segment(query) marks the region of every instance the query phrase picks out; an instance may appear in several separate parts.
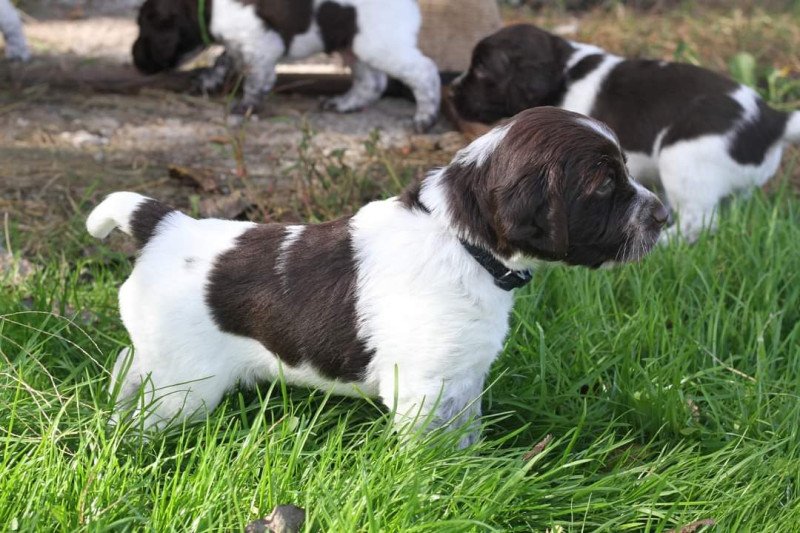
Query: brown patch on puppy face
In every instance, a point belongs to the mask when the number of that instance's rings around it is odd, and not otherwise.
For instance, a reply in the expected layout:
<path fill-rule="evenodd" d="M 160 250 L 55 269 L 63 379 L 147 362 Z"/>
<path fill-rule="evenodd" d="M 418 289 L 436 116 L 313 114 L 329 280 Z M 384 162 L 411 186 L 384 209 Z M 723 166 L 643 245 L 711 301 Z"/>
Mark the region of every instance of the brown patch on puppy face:
<path fill-rule="evenodd" d="M 564 67 L 573 49 L 567 41 L 529 25 L 515 25 L 504 28 L 480 41 L 473 51 L 470 68 L 461 79 L 455 81 L 452 86 L 455 106 L 460 116 L 465 120 L 492 123 L 531 107 L 557 105 L 565 90 Z"/>
<path fill-rule="evenodd" d="M 141 7 L 138 15 L 139 35 L 132 48 L 134 64 L 138 70 L 146 74 L 153 74 L 177 67 L 183 58 L 204 45 L 198 19 L 198 0 L 147 0 Z M 212 4 L 212 0 L 206 0 L 205 11 L 205 24 L 209 27 Z"/>
<path fill-rule="evenodd" d="M 506 259 L 517 257 L 564 262 L 575 265 L 598 266 L 608 261 L 633 259 L 650 249 L 655 242 L 666 217 L 664 208 L 654 195 L 635 185 L 628 175 L 622 153 L 613 135 L 597 122 L 577 114 L 551 107 L 541 107 L 522 112 L 500 129 L 488 134 L 502 136 L 495 146 L 489 146 L 486 153 L 475 151 L 472 146 L 461 152 L 443 174 L 442 183 L 448 193 L 449 214 L 455 226 L 477 244 Z"/>

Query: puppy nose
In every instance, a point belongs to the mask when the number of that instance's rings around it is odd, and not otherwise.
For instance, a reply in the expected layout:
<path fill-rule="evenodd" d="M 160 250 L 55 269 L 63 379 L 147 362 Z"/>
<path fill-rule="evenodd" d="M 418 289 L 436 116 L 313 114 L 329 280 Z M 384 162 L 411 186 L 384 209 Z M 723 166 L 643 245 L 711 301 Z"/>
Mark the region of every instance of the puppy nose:
<path fill-rule="evenodd" d="M 667 222 L 669 218 L 669 212 L 664 205 L 659 201 L 658 204 L 655 208 L 651 213 L 651 217 L 655 224 L 659 226 L 663 226 Z"/>

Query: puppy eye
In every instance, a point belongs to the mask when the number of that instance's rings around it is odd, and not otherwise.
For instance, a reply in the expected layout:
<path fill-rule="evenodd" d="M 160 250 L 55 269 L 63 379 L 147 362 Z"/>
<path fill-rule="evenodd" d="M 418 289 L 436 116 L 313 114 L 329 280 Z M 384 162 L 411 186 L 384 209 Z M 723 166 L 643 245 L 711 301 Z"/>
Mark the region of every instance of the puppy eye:
<path fill-rule="evenodd" d="M 609 194 L 613 191 L 615 186 L 615 182 L 612 176 L 608 176 L 605 180 L 595 191 L 596 195 L 604 196 Z"/>

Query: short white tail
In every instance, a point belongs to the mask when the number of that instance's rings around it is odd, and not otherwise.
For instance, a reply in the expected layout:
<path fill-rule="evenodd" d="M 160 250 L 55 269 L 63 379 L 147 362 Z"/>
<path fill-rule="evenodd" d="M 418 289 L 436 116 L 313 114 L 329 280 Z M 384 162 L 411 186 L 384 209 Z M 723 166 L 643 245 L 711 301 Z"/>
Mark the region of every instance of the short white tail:
<path fill-rule="evenodd" d="M 132 235 L 131 224 L 131 216 L 142 202 L 150 199 L 134 192 L 116 192 L 111 194 L 92 211 L 87 219 L 86 226 L 89 233 L 96 238 L 103 239 L 114 229 L 118 228 L 128 235 Z"/>

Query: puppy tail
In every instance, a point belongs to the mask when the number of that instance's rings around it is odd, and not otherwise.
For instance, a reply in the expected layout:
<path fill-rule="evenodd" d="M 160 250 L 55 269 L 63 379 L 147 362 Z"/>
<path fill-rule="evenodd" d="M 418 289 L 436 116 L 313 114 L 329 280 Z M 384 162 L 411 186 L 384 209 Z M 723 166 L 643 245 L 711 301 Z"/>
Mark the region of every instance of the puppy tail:
<path fill-rule="evenodd" d="M 789 142 L 796 143 L 800 143 L 800 111 L 796 111 L 789 114 L 789 117 L 784 134 L 784 139 Z"/>
<path fill-rule="evenodd" d="M 133 236 L 139 249 L 145 246 L 150 239 L 155 233 L 156 227 L 165 216 L 174 211 L 172 207 L 147 197 L 131 192 L 116 192 L 111 194 L 92 211 L 86 221 L 86 226 L 89 233 L 96 238 L 103 239 L 114 229 L 118 228 L 126 234 Z"/>

